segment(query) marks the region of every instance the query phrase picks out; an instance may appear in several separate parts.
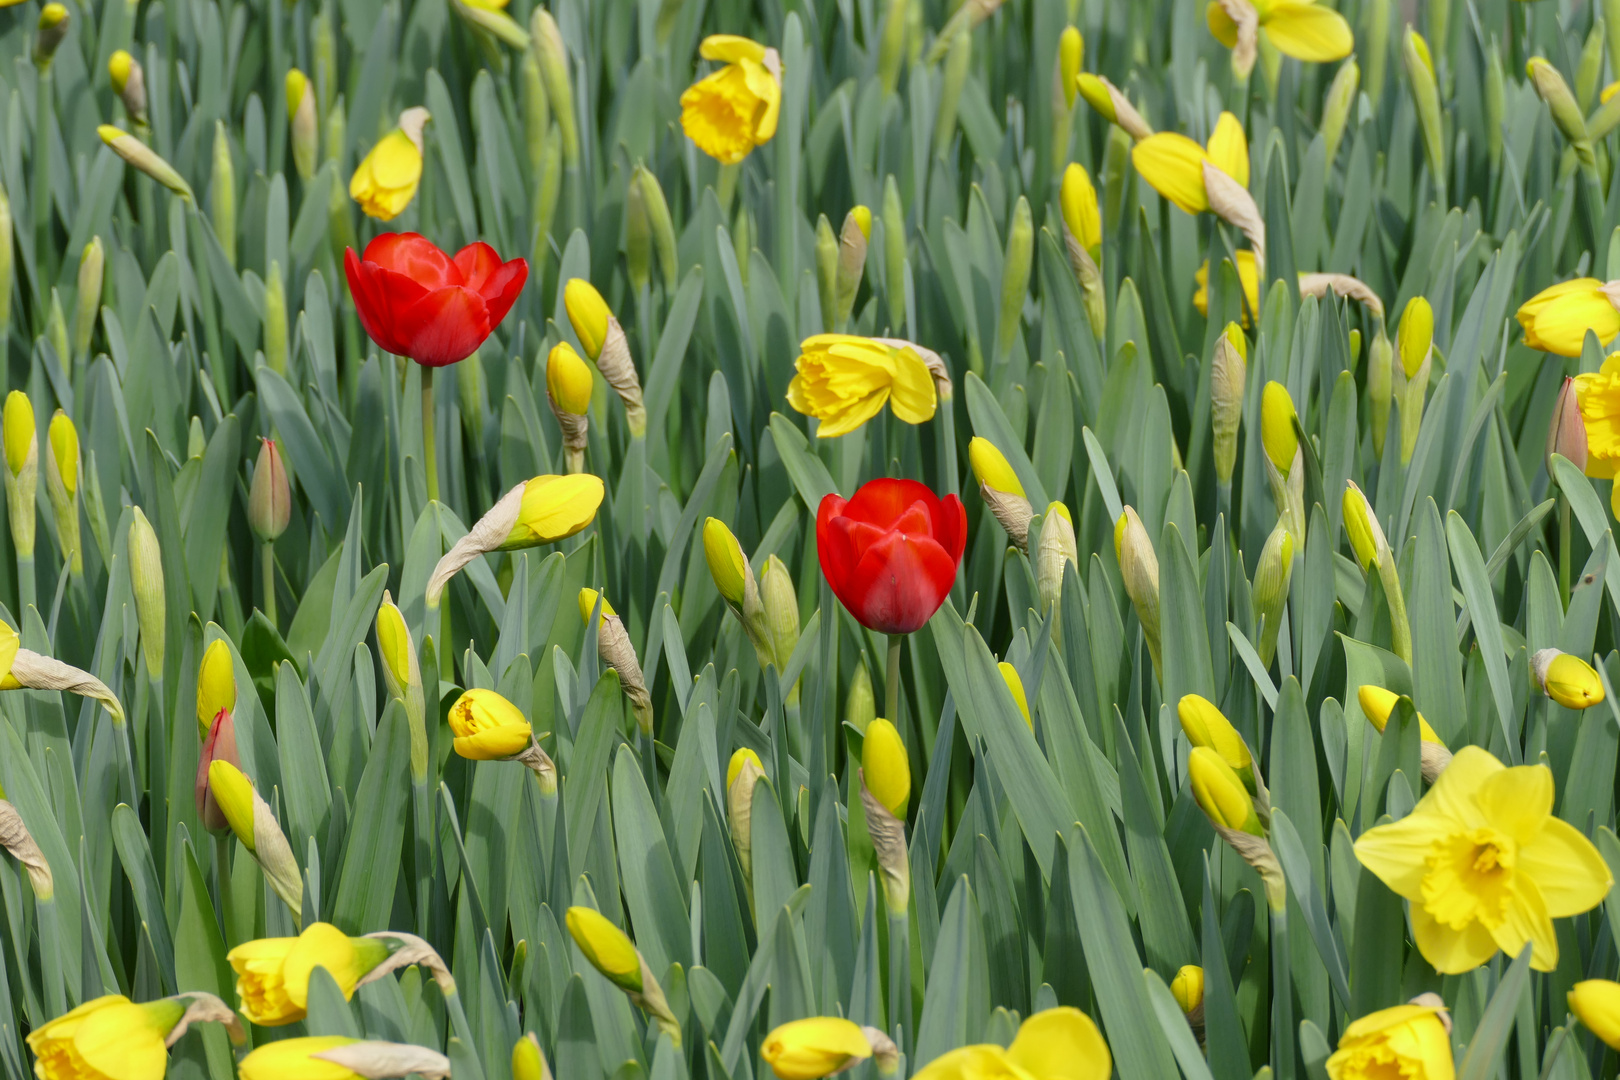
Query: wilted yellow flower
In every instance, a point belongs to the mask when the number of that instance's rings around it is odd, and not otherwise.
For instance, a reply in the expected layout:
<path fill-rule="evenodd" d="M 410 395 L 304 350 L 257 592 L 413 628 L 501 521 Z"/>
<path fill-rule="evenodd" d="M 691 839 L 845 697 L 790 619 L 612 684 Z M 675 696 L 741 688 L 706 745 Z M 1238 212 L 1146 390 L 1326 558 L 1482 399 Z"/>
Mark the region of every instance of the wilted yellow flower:
<path fill-rule="evenodd" d="M 998 663 L 998 668 L 1026 724 L 1033 730 L 1032 717 L 1029 708 L 1027 698 L 1021 678 L 1015 667 L 1010 663 L 1003 661 Z"/>
<path fill-rule="evenodd" d="M 1184 965 L 1178 971 L 1171 984 L 1170 989 L 1182 1011 L 1189 1014 L 1200 1008 L 1203 1002 L 1205 975 L 1203 967 L 1195 965 Z"/>
<path fill-rule="evenodd" d="M 1250 793 L 1239 776 L 1214 749 L 1204 746 L 1195 746 L 1190 753 L 1188 761 L 1189 780 L 1198 805 L 1213 822 L 1226 828 L 1258 836 L 1264 835 Z"/>
<path fill-rule="evenodd" d="M 528 747 L 532 737 L 532 729 L 528 720 L 517 707 L 493 690 L 474 688 L 464 692 L 451 707 L 447 721 L 454 736 L 453 747 L 456 753 L 471 760 L 499 760 L 515 756 Z"/>
<path fill-rule="evenodd" d="M 569 908 L 565 919 L 570 935 L 587 960 L 604 976 L 624 990 L 639 994 L 643 987 L 640 955 L 631 941 L 620 929 L 594 909 L 577 905 Z"/>
<path fill-rule="evenodd" d="M 398 216 L 412 201 L 420 184 L 423 168 L 423 130 L 431 115 L 423 107 L 413 107 L 401 113 L 398 127 L 380 140 L 361 162 L 351 178 L 350 195 L 367 215 L 382 221 L 389 221 Z"/>
<path fill-rule="evenodd" d="M 1602 702 L 1606 696 L 1599 674 L 1580 657 L 1554 649 L 1543 649 L 1534 654 L 1531 661 L 1532 674 L 1536 683 L 1548 697 L 1566 708 L 1582 710 Z"/>
<path fill-rule="evenodd" d="M 1602 979 L 1592 979 L 1576 983 L 1567 996 L 1568 1007 L 1590 1031 L 1611 1048 L 1620 1049 L 1620 983 Z"/>
<path fill-rule="evenodd" d="M 1288 475 L 1299 446 L 1293 422 L 1297 414 L 1290 393 L 1280 382 L 1268 381 L 1263 388 L 1261 416 L 1262 444 L 1269 458 L 1280 474 Z"/>
<path fill-rule="evenodd" d="M 1379 732 L 1383 732 L 1400 696 L 1388 689 L 1371 684 L 1363 684 L 1358 691 L 1358 700 L 1363 713 Z M 1420 740 L 1444 746 L 1444 742 L 1421 715 L 1417 714 L 1420 727 Z"/>
<path fill-rule="evenodd" d="M 848 1068 L 854 1063 L 872 1057 L 873 1048 L 860 1026 L 847 1019 L 834 1017 L 812 1017 L 779 1025 L 767 1035 L 759 1052 L 780 1080 L 819 1080 Z"/>
<path fill-rule="evenodd" d="M 1354 36 L 1346 19 L 1332 8 L 1306 0 L 1238 0 L 1242 7 L 1252 10 L 1258 22 L 1258 30 L 1282 54 L 1307 62 L 1329 62 L 1347 57 L 1354 47 Z M 1227 48 L 1233 49 L 1239 46 L 1240 30 L 1227 5 L 1211 0 L 1206 9 L 1206 18 L 1211 34 Z"/>
<path fill-rule="evenodd" d="M 1549 287 L 1527 301 L 1518 309 L 1517 318 L 1524 330 L 1524 343 L 1531 348 L 1568 357 L 1578 357 L 1581 353 L 1586 332 L 1592 329 L 1601 344 L 1607 344 L 1620 333 L 1620 282 L 1605 283 L 1593 278 L 1578 278 Z"/>
<path fill-rule="evenodd" d="M 1258 313 L 1260 309 L 1259 282 L 1259 271 L 1254 252 L 1245 249 L 1236 251 L 1236 267 L 1245 301 L 1240 316 L 1242 327 L 1249 327 L 1251 313 Z M 1206 259 L 1195 274 L 1196 289 L 1193 295 L 1193 302 L 1200 314 L 1208 316 L 1208 288 L 1209 266 Z"/>
<path fill-rule="evenodd" d="M 205 740 L 215 718 L 221 711 L 234 712 L 237 696 L 233 657 L 228 644 L 222 639 L 216 639 L 206 649 L 198 669 L 196 715 L 200 739 Z"/>
<path fill-rule="evenodd" d="M 1107 1044 L 1093 1021 L 1084 1013 L 1072 1007 L 1058 1007 L 1035 1013 L 1022 1023 L 1012 1043 L 1005 1049 L 995 1044 L 968 1045 L 946 1053 L 913 1074 L 913 1080 L 1090 1080 L 1107 1080 L 1112 1074 L 1112 1059 Z"/>
<path fill-rule="evenodd" d="M 165 1038 L 186 1011 L 182 1000 L 171 998 L 137 1004 L 117 994 L 98 997 L 34 1029 L 26 1039 L 36 1058 L 35 1072 L 40 1080 L 163 1080 L 169 1062 Z"/>
<path fill-rule="evenodd" d="M 565 286 L 564 293 L 565 308 L 574 331 L 587 355 L 594 360 L 599 357 L 608 333 L 611 311 L 601 294 L 590 282 L 582 278 L 571 278 Z"/>
<path fill-rule="evenodd" d="M 1207 145 L 1202 147 L 1187 136 L 1172 132 L 1159 133 L 1139 141 L 1132 149 L 1132 161 L 1138 173 L 1163 196 L 1190 215 L 1211 209 L 1203 172 L 1205 162 L 1212 164 L 1246 189 L 1249 179 L 1249 165 L 1247 141 L 1240 122 L 1231 112 L 1222 112 Z"/>
<path fill-rule="evenodd" d="M 231 950 L 226 957 L 237 976 L 236 989 L 242 1014 L 253 1023 L 265 1026 L 279 1026 L 295 1022 L 306 1017 L 310 977 L 317 966 L 327 970 L 346 999 L 351 999 L 359 980 L 390 955 L 389 946 L 379 939 L 349 937 L 330 923 L 319 922 L 308 925 L 298 937 L 263 938 L 247 942 Z"/>
<path fill-rule="evenodd" d="M 865 785 L 875 798 L 897 818 L 904 819 L 911 792 L 911 776 L 906 749 L 895 726 L 888 719 L 876 718 L 868 724 L 864 739 L 861 763 Z"/>
<path fill-rule="evenodd" d="M 1531 967 L 1543 972 L 1557 967 L 1558 945 L 1552 919 L 1585 913 L 1604 899 L 1613 879 L 1596 847 L 1572 826 L 1551 814 L 1554 794 L 1553 772 L 1544 764 L 1506 768 L 1485 749 L 1469 745 L 1458 752 L 1417 806 L 1403 820 L 1366 830 L 1354 845 L 1358 859 L 1396 893 L 1409 900 L 1414 939 L 1424 958 L 1441 974 L 1465 973 L 1488 960 L 1498 949 L 1515 956 L 1528 942 L 1532 947 Z"/>
<path fill-rule="evenodd" d="M 701 57 L 726 64 L 685 90 L 680 98 L 682 129 L 702 151 L 723 164 L 739 163 L 756 147 L 772 139 L 777 126 L 781 100 L 781 67 L 776 50 L 735 35 L 710 35 L 700 44 Z"/>
<path fill-rule="evenodd" d="M 1242 780 L 1246 788 L 1251 792 L 1256 789 L 1251 753 L 1241 735 L 1219 709 L 1211 702 L 1197 694 L 1187 694 L 1180 699 L 1177 709 L 1181 727 L 1193 747 L 1207 747 L 1219 754 L 1222 759 Z"/>
<path fill-rule="evenodd" d="M 1326 1068 L 1330 1080 L 1382 1080 L 1386 1077 L 1399 1077 L 1403 1080 L 1452 1080 L 1455 1074 L 1449 1031 L 1440 1018 L 1441 1008 L 1437 1006 L 1407 1004 L 1384 1009 L 1361 1017 L 1345 1029 L 1336 1052 L 1327 1059 Z"/>
<path fill-rule="evenodd" d="M 1433 342 L 1434 318 L 1431 305 L 1424 297 L 1418 296 L 1409 301 L 1402 314 L 1397 333 L 1397 348 L 1407 379 L 1413 378 L 1429 355 Z"/>
<path fill-rule="evenodd" d="M 788 403 L 798 412 L 820 419 L 818 437 L 831 438 L 857 430 L 888 403 L 897 418 L 909 424 L 920 424 L 934 417 L 938 399 L 934 377 L 927 362 L 912 343 L 839 334 L 820 334 L 804 340 L 787 393 Z"/>
<path fill-rule="evenodd" d="M 547 388 L 553 402 L 568 412 L 576 415 L 585 413 L 589 406 L 593 389 L 593 381 L 589 367 L 567 342 L 562 342 L 553 348 L 548 356 L 546 371 Z"/>
<path fill-rule="evenodd" d="M 1101 217 L 1096 192 L 1089 175 L 1084 167 L 1077 163 L 1070 163 L 1065 170 L 1061 185 L 1060 205 L 1065 226 L 1080 246 L 1095 258 L 1099 252 L 1102 241 Z"/>

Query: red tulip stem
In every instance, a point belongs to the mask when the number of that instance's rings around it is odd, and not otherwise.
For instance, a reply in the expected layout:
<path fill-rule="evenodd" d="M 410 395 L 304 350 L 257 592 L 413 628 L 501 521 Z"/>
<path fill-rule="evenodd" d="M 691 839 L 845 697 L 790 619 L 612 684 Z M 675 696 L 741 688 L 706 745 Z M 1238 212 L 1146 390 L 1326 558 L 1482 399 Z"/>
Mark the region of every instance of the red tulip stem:
<path fill-rule="evenodd" d="M 437 470 L 434 419 L 434 386 L 435 368 L 423 366 L 423 371 L 421 396 L 424 455 L 423 459 L 426 478 L 427 496 L 430 502 L 439 501 L 439 486 Z"/>
<path fill-rule="evenodd" d="M 888 640 L 887 664 L 885 685 L 886 697 L 886 711 L 885 718 L 898 727 L 900 722 L 900 663 L 901 651 L 905 636 L 901 634 L 890 634 Z"/>

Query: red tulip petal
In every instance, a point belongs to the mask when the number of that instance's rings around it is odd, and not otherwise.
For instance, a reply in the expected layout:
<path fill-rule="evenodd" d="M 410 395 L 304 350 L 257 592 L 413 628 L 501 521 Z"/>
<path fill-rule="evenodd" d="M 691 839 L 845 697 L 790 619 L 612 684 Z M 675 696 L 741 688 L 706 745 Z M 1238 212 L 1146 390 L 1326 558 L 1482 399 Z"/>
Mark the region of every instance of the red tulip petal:
<path fill-rule="evenodd" d="M 824 576 L 836 594 L 840 590 L 842 582 L 858 560 L 845 529 L 834 527 L 833 522 L 841 517 L 847 501 L 835 494 L 827 494 L 818 506 L 816 529 L 818 559 Z"/>
<path fill-rule="evenodd" d="M 492 247 L 486 243 L 479 241 L 466 246 L 454 256 L 453 261 L 463 276 L 462 283 L 465 287 L 481 294 L 485 293 L 484 282 L 503 265 L 500 257 Z"/>
<path fill-rule="evenodd" d="M 492 329 L 500 324 L 516 301 L 525 286 L 528 275 L 528 261 L 520 258 L 505 263 L 488 278 L 483 287 L 477 290 L 483 297 L 489 312 L 488 317 Z"/>
<path fill-rule="evenodd" d="M 382 348 L 398 355 L 410 355 L 410 336 L 402 327 L 402 319 L 412 307 L 430 294 L 430 290 L 406 275 L 363 261 L 360 267 L 362 279 L 370 295 L 376 327 L 367 329 Z"/>
<path fill-rule="evenodd" d="M 385 292 L 380 288 L 376 279 L 379 271 L 375 264 L 361 261 L 352 249 L 347 249 L 345 259 L 345 270 L 358 317 L 367 333 L 380 348 L 389 352 L 399 352 L 399 344 L 392 332 L 393 320 Z"/>
<path fill-rule="evenodd" d="M 397 331 L 407 346 L 406 355 L 423 366 L 436 367 L 456 363 L 470 355 L 488 337 L 490 330 L 486 305 L 478 294 L 459 286 L 436 290 L 401 311 L 397 321 Z"/>
<path fill-rule="evenodd" d="M 869 482 L 860 488 L 842 511 L 846 516 L 884 526 L 892 525 L 914 502 L 922 501 L 929 517 L 937 519 L 940 502 L 938 497 L 925 485 L 913 480 L 893 478 L 881 478 Z"/>
<path fill-rule="evenodd" d="M 931 539 L 914 537 L 891 531 L 868 548 L 837 595 L 862 625 L 883 633 L 910 633 L 923 626 L 942 604 L 956 578 L 957 564 L 944 548 Z"/>
<path fill-rule="evenodd" d="M 941 500 L 940 511 L 935 518 L 933 533 L 934 538 L 959 565 L 965 546 L 967 524 L 965 508 L 959 498 L 953 493 Z"/>
<path fill-rule="evenodd" d="M 364 260 L 408 277 L 430 290 L 465 283 L 461 268 L 430 241 L 416 233 L 390 233 L 378 236 L 366 248 Z"/>
<path fill-rule="evenodd" d="M 895 520 L 891 528 L 911 536 L 934 538 L 935 519 L 930 513 L 930 508 L 919 499 L 900 514 Z"/>

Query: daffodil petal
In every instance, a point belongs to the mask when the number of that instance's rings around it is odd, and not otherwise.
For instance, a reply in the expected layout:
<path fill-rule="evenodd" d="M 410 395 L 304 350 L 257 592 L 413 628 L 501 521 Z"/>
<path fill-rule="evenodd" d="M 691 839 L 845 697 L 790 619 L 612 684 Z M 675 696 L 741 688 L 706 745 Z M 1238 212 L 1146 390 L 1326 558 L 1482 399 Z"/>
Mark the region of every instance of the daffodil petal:
<path fill-rule="evenodd" d="M 1554 789 L 1552 771 L 1542 764 L 1504 769 L 1486 778 L 1481 784 L 1475 798 L 1478 805 L 1493 826 L 1510 834 L 1522 846 L 1536 835 L 1552 810 Z"/>
<path fill-rule="evenodd" d="M 1417 901 L 1421 899 L 1423 878 L 1426 872 L 1426 859 L 1433 845 L 1454 831 L 1455 824 L 1438 815 L 1415 812 L 1398 821 L 1368 829 L 1356 842 L 1354 848 L 1358 860 L 1398 895 Z"/>
<path fill-rule="evenodd" d="M 1490 929 L 1491 936 L 1499 947 L 1510 956 L 1517 956 L 1527 942 L 1532 946 L 1531 967 L 1539 971 L 1552 971 L 1557 967 L 1558 947 L 1555 930 L 1541 893 L 1535 882 L 1525 875 L 1515 874 L 1512 899 L 1504 907 L 1502 922 Z"/>
<path fill-rule="evenodd" d="M 1414 939 L 1422 956 L 1441 974 L 1459 974 L 1477 968 L 1496 953 L 1498 946 L 1489 931 L 1477 921 L 1471 922 L 1461 930 L 1453 930 L 1429 915 L 1420 903 L 1413 903 L 1410 908 Z"/>
<path fill-rule="evenodd" d="M 1279 51 L 1298 60 L 1318 63 L 1339 60 L 1349 55 L 1354 47 L 1354 35 L 1344 17 L 1330 8 L 1301 0 L 1272 0 L 1261 19 L 1261 29 Z"/>
<path fill-rule="evenodd" d="M 1519 849 L 1517 870 L 1537 883 L 1550 917 L 1565 918 L 1588 911 L 1603 901 L 1612 886 L 1612 876 L 1607 865 L 1593 844 L 1579 831 L 1561 819 L 1549 816 L 1542 823 L 1534 838 Z"/>
<path fill-rule="evenodd" d="M 1216 166 L 1246 188 L 1250 178 L 1247 140 L 1241 124 L 1232 113 L 1222 111 L 1207 146 L 1208 157 Z"/>
<path fill-rule="evenodd" d="M 1236 46 L 1238 38 L 1238 27 L 1217 0 L 1210 0 L 1206 8 L 1206 22 L 1211 33 L 1224 47 L 1231 49 Z"/>
<path fill-rule="evenodd" d="M 1061 1007 L 1041 1011 L 1029 1017 L 1020 1027 L 1007 1053 L 1013 1064 L 1044 1080 L 1108 1080 L 1112 1070 L 1111 1055 L 1096 1025 L 1084 1012 L 1072 1007 Z"/>
<path fill-rule="evenodd" d="M 1132 149 L 1132 162 L 1139 174 L 1163 196 L 1189 214 L 1196 214 L 1209 209 L 1207 192 L 1204 186 L 1202 168 L 1208 157 L 1204 149 L 1191 139 L 1178 133 L 1166 132 L 1153 135 L 1136 143 Z"/>

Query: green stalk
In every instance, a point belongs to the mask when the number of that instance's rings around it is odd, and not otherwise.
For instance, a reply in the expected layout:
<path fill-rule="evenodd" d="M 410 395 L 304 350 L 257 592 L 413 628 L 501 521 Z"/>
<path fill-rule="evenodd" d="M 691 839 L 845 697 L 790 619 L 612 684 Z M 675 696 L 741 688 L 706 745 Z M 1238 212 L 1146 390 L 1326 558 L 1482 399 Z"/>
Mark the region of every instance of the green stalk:
<path fill-rule="evenodd" d="M 59 948 L 63 935 L 54 897 L 46 898 L 36 898 L 42 971 L 48 1015 L 52 1017 L 61 1016 L 68 1008 L 62 964 Z"/>
<path fill-rule="evenodd" d="M 216 885 L 217 896 L 215 901 L 225 935 L 227 949 L 240 942 L 230 941 L 234 925 L 230 854 L 230 846 L 235 834 L 228 831 L 222 834 L 213 836 Z"/>
<path fill-rule="evenodd" d="M 261 551 L 263 586 L 264 613 L 273 626 L 277 624 L 277 614 L 275 576 L 275 564 L 273 546 L 270 542 L 261 543 Z"/>
<path fill-rule="evenodd" d="M 19 619 L 28 608 L 36 605 L 36 583 L 35 560 L 31 554 L 26 556 L 18 554 Z"/>
<path fill-rule="evenodd" d="M 414 868 L 416 879 L 416 934 L 425 939 L 429 938 L 431 926 L 431 905 L 433 874 L 433 853 L 436 825 L 434 813 L 434 787 L 425 776 L 413 778 L 413 801 L 415 824 Z"/>
<path fill-rule="evenodd" d="M 899 913 L 891 911 L 888 917 L 890 966 L 889 977 L 889 1026 L 895 1041 L 904 1052 L 911 1034 L 910 950 L 908 913 L 902 909 Z M 898 651 L 892 650 L 891 657 Z"/>
<path fill-rule="evenodd" d="M 732 199 L 735 192 L 741 168 L 740 163 L 720 165 L 718 174 L 716 192 L 718 201 L 723 213 L 729 212 Z"/>
<path fill-rule="evenodd" d="M 54 248 L 50 241 L 51 209 L 50 126 L 53 116 L 54 82 L 48 61 L 39 72 L 36 93 L 36 119 L 34 135 L 33 178 L 29 193 L 30 197 L 35 238 L 34 248 L 41 267 L 41 278 L 46 281 L 55 281 Z"/>
<path fill-rule="evenodd" d="M 1572 537 L 1571 506 L 1566 496 L 1560 491 L 1557 497 L 1559 505 L 1559 576 L 1560 594 L 1566 611 L 1571 597 L 1571 547 Z"/>
<path fill-rule="evenodd" d="M 900 663 L 901 651 L 905 636 L 900 634 L 890 634 L 888 642 L 885 688 L 886 696 L 886 713 L 884 718 L 898 726 L 900 713 Z"/>
<path fill-rule="evenodd" d="M 440 501 L 440 492 L 437 470 L 434 425 L 434 383 L 435 369 L 424 366 L 423 371 L 421 397 L 424 455 L 423 460 L 426 477 L 427 494 L 429 501 Z"/>
<path fill-rule="evenodd" d="M 1294 1080 L 1295 1038 L 1291 994 L 1291 973 L 1288 941 L 1286 896 L 1282 902 L 1271 908 L 1272 1010 L 1272 1068 L 1276 1080 Z"/>

